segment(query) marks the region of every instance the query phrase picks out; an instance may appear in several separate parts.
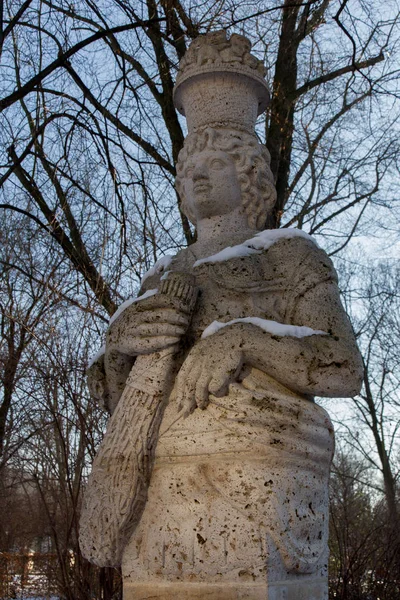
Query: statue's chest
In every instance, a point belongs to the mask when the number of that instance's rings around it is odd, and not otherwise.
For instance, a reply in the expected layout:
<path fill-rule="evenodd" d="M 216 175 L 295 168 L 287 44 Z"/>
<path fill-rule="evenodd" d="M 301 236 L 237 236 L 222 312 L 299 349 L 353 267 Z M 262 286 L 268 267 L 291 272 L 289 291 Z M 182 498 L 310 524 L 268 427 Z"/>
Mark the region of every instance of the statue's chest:
<path fill-rule="evenodd" d="M 192 262 L 184 265 L 177 261 L 172 266 L 173 270 L 189 270 L 196 276 L 196 283 L 199 289 L 199 295 L 192 321 L 192 331 L 196 338 L 210 323 L 216 320 L 227 322 L 233 319 L 248 317 L 258 317 L 284 322 L 288 294 L 290 286 L 287 275 L 287 271 L 282 270 L 264 254 L 233 258 L 228 261 L 204 263 L 194 267 Z"/>

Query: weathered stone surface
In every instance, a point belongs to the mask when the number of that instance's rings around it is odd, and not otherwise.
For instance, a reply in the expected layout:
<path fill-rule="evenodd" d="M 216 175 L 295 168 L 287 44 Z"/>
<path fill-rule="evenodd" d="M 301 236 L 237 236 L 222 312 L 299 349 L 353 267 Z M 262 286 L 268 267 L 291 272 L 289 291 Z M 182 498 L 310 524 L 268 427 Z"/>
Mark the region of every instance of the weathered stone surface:
<path fill-rule="evenodd" d="M 333 430 L 327 413 L 312 400 L 315 395 L 338 397 L 357 394 L 363 370 L 351 327 L 340 301 L 336 273 L 328 256 L 309 238 L 293 230 L 258 234 L 275 199 L 268 154 L 252 131 L 259 101 L 261 68 L 241 36 L 229 43 L 221 31 L 195 42 L 182 65 L 176 96 L 189 120 L 189 134 L 179 158 L 177 184 L 184 210 L 198 229 L 198 241 L 166 262 L 166 270 L 153 269 L 142 285 L 143 299 L 129 305 L 109 326 L 105 354 L 91 366 L 91 391 L 114 411 L 88 487 L 82 519 L 82 548 L 91 561 L 105 565 L 122 563 L 125 600 L 150 598 L 211 599 L 325 600 L 327 596 L 328 526 L 328 478 L 333 449 Z M 232 87 L 231 98 L 241 97 L 244 79 L 251 92 L 224 118 L 223 104 L 228 82 Z M 199 88 L 211 86 L 217 109 L 200 110 Z"/>
<path fill-rule="evenodd" d="M 295 580 L 291 582 L 285 581 L 270 585 L 264 584 L 226 584 L 222 587 L 217 585 L 207 584 L 186 583 L 182 582 L 175 584 L 131 584 L 125 581 L 124 590 L 124 600 L 175 600 L 179 597 L 179 600 L 328 600 L 327 586 L 325 578 L 318 580 L 314 578 L 303 578 L 304 581 Z"/>
<path fill-rule="evenodd" d="M 192 43 L 181 62 L 174 92 L 174 99 L 176 107 L 187 119 L 189 134 L 198 131 L 206 125 L 215 127 L 232 126 L 237 129 L 239 125 L 253 134 L 257 116 L 267 109 L 269 98 L 268 88 L 264 78 L 265 68 L 263 63 L 250 54 L 251 45 L 248 39 L 235 33 L 228 40 L 225 31 L 218 31 L 205 36 L 200 36 Z"/>

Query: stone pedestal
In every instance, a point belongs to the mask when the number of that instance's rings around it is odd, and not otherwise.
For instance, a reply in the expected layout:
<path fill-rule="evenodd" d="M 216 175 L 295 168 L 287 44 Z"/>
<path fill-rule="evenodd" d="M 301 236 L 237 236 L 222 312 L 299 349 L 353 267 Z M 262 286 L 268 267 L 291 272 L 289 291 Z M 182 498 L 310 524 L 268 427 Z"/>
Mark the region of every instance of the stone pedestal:
<path fill-rule="evenodd" d="M 328 586 L 325 578 L 319 580 L 304 577 L 292 581 L 276 582 L 270 585 L 264 584 L 226 584 L 222 586 L 211 584 L 182 583 L 172 584 L 147 584 L 149 585 L 124 583 L 124 600 L 235 600 L 328 600 Z"/>

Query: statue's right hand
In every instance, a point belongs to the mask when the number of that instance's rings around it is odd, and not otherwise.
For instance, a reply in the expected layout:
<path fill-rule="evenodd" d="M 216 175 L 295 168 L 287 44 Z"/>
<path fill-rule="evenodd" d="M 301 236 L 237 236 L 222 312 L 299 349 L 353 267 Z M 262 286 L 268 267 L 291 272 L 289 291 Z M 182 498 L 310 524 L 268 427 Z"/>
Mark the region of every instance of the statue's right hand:
<path fill-rule="evenodd" d="M 114 351 L 131 356 L 142 354 L 148 354 L 178 344 L 182 336 L 186 332 L 190 319 L 190 315 L 178 300 L 156 295 L 144 299 L 127 307 L 110 326 L 107 333 L 106 346 L 107 354 Z"/>

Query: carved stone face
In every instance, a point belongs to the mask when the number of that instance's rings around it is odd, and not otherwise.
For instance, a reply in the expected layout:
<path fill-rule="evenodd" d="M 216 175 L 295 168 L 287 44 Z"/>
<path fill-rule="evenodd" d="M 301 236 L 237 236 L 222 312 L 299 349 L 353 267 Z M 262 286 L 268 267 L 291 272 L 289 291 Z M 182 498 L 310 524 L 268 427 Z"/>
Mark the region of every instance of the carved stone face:
<path fill-rule="evenodd" d="M 182 179 L 188 213 L 194 222 L 207 218 L 228 214 L 237 208 L 241 206 L 241 191 L 234 162 L 230 155 L 222 151 L 216 150 L 205 150 L 191 156 L 186 163 Z"/>

